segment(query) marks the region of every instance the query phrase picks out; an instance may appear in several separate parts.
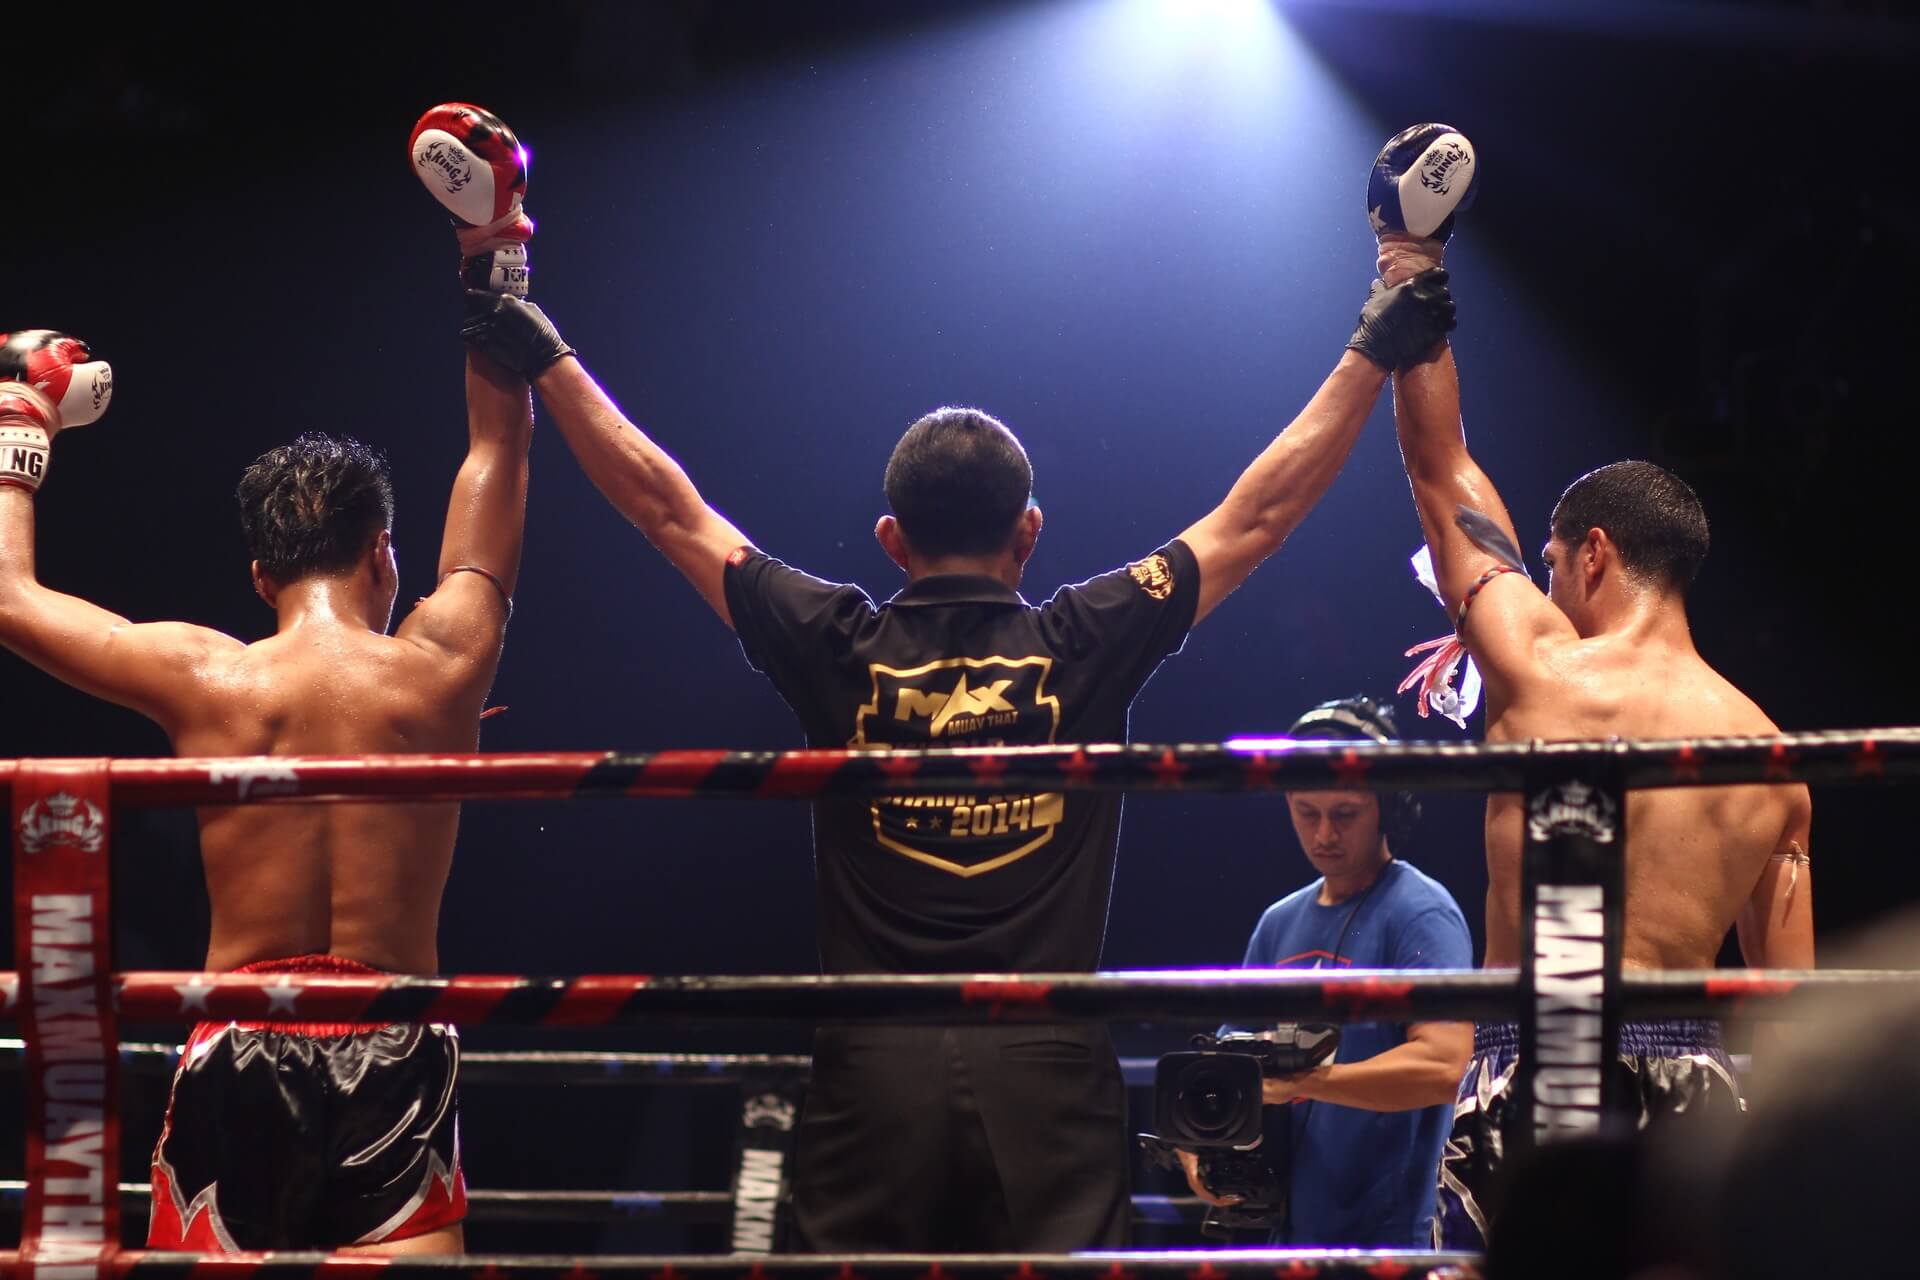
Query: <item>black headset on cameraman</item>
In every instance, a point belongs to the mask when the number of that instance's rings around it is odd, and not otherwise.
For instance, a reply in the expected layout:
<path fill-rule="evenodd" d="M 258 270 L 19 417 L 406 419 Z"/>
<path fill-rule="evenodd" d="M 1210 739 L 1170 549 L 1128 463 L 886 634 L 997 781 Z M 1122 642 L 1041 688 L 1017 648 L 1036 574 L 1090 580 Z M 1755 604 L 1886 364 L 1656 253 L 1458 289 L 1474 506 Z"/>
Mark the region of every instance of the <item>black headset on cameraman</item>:
<path fill-rule="evenodd" d="M 1362 694 L 1321 703 L 1300 716 L 1288 730 L 1288 737 L 1308 739 L 1366 739 L 1381 743 L 1397 742 L 1399 738 L 1391 706 Z M 1421 814 L 1421 806 L 1414 794 L 1408 791 L 1378 792 L 1381 829 L 1395 855 L 1403 853 Z"/>

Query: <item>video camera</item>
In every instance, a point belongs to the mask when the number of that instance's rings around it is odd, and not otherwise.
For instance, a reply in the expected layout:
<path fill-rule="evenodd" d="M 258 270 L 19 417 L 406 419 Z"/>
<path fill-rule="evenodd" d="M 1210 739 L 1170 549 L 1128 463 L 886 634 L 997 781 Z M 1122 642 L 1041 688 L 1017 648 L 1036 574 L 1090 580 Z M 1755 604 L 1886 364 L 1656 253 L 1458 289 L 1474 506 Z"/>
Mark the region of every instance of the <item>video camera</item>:
<path fill-rule="evenodd" d="M 1284 1224 L 1286 1211 L 1286 1169 L 1275 1168 L 1269 1152 L 1262 1150 L 1262 1080 L 1304 1073 L 1333 1057 L 1339 1042 L 1338 1027 L 1315 1024 L 1284 1025 L 1271 1035 L 1195 1035 L 1192 1051 L 1171 1053 L 1159 1058 L 1155 1079 L 1155 1126 L 1159 1133 L 1138 1135 L 1143 1150 L 1155 1164 L 1181 1172 L 1179 1149 L 1195 1151 L 1202 1183 L 1215 1195 L 1240 1197 L 1239 1205 L 1211 1208 L 1204 1229 L 1271 1228 Z"/>

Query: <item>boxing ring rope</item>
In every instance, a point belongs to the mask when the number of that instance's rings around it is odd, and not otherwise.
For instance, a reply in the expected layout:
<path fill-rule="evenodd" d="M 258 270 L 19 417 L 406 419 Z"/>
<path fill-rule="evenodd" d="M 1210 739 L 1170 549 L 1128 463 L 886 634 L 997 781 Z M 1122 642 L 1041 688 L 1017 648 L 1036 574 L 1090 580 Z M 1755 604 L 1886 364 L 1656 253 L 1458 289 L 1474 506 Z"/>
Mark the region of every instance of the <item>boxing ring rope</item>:
<path fill-rule="evenodd" d="M 1920 778 L 1920 728 L 1742 738 L 1504 744 L 1295 742 L 1276 738 L 1219 744 L 1103 745 L 867 751 L 564 753 L 489 755 L 0 762 L 14 822 L 16 973 L 0 976 L 0 1016 L 24 1023 L 28 1125 L 21 1250 L 0 1255 L 0 1279 L 79 1280 L 180 1267 L 232 1267 L 306 1275 L 343 1266 L 470 1271 L 483 1280 L 546 1269 L 575 1280 L 606 1270 L 755 1277 L 778 1270 L 840 1279 L 1008 1274 L 1008 1258 L 592 1259 L 474 1258 L 348 1260 L 322 1255 L 151 1255 L 118 1249 L 120 1190 L 102 1174 L 118 1168 L 117 1020 L 422 1021 L 585 1028 L 641 1020 L 1196 1020 L 1256 1014 L 1289 1020 L 1495 1020 L 1519 1014 L 1521 1055 L 1515 1089 L 1521 1142 L 1593 1132 L 1618 1105 L 1602 1067 L 1616 1049 L 1621 1018 L 1728 1012 L 1800 993 L 1914 984 L 1920 974 L 1689 971 L 1625 977 L 1620 964 L 1625 797 L 1628 788 L 1807 782 L 1859 784 Z M 1516 972 L 1188 972 L 786 978 L 265 975 L 113 972 L 108 886 L 110 816 L 116 807 L 639 796 L 846 797 L 1013 789 L 1135 790 L 1436 789 L 1521 792 L 1528 816 L 1523 857 L 1522 967 Z M 1020 1259 L 1014 1276 L 1182 1276 L 1437 1275 L 1464 1259 L 1428 1254 L 1262 1251 L 1256 1255 L 1190 1254 Z M 1541 1031 L 1555 1036 L 1542 1066 Z"/>
<path fill-rule="evenodd" d="M 645 1280 L 863 1280 L 1205 1280 L 1444 1280 L 1473 1275 L 1474 1255 L 1408 1251 L 1252 1249 L 1026 1256 L 909 1254 L 747 1257 L 732 1255 L 625 1256 L 477 1255 L 422 1255 L 374 1257 L 305 1252 L 208 1255 L 179 1252 L 121 1251 L 99 1266 L 100 1280 L 278 1280 L 458 1280 L 597 1280 L 603 1276 L 639 1277 Z M 0 1280 L 28 1280 L 28 1269 L 12 1254 L 0 1253 Z M 43 1264 L 39 1280 L 67 1280 L 49 1275 Z"/>
<path fill-rule="evenodd" d="M 607 1223 L 640 1220 L 669 1221 L 680 1224 L 729 1222 L 734 1210 L 734 1194 L 729 1191 L 546 1190 L 479 1190 L 467 1189 L 468 1221 L 573 1222 Z M 1158 1224 L 1197 1223 L 1206 1204 L 1197 1197 L 1136 1194 L 1131 1197 L 1137 1222 Z M 19 1180 L 0 1180 L 0 1214 L 17 1213 L 24 1200 L 27 1183 Z M 125 1182 L 118 1184 L 123 1207 L 144 1210 L 150 1201 L 151 1184 Z"/>
<path fill-rule="evenodd" d="M 641 1083 L 737 1085 L 749 1074 L 759 1077 L 803 1078 L 812 1067 L 809 1054 L 687 1054 L 599 1051 L 462 1051 L 460 1069 L 461 1083 L 537 1083 L 620 1086 Z M 159 1075 L 171 1073 L 181 1053 L 181 1044 L 122 1041 L 119 1048 L 122 1065 L 142 1074 Z M 1157 1059 L 1125 1056 L 1120 1059 L 1123 1077 L 1129 1085 L 1151 1084 Z M 0 1037 L 0 1070 L 18 1069 L 24 1059 L 24 1041 Z"/>
<path fill-rule="evenodd" d="M 184 807 L 266 802 L 354 800 L 423 801 L 718 796 L 787 798 L 923 793 L 982 788 L 1215 791 L 1326 789 L 1521 791 L 1541 765 L 1583 774 L 1615 773 L 1623 789 L 1781 782 L 1848 783 L 1920 779 L 1920 727 L 1761 737 L 1472 744 L 1439 742 L 1375 743 L 1246 739 L 1224 744 L 1080 745 L 909 750 L 663 751 L 194 759 L 120 759 L 103 762 L 115 804 L 128 807 Z M 0 761 L 0 791 L 10 790 L 22 761 Z"/>
<path fill-rule="evenodd" d="M 1003 975 L 657 977 L 621 974 L 566 978 L 326 974 L 238 974 L 138 970 L 114 976 L 115 1003 L 120 1016 L 138 1022 L 175 1023 L 231 1019 L 254 1022 L 451 1022 L 462 1026 L 601 1027 L 657 1022 L 862 1022 L 954 1024 L 1083 1021 L 1112 1022 L 1218 1021 L 1252 1013 L 1277 1021 L 1495 1021 L 1512 1018 L 1519 970 L 1398 970 L 1280 971 L 1230 969 Z M 1880 989 L 1920 990 L 1920 970 L 1711 970 L 1632 974 L 1619 987 L 1636 1018 L 1713 1017 L 1758 1010 L 1791 996 Z M 0 1019 L 13 1019 L 19 975 L 0 972 Z"/>

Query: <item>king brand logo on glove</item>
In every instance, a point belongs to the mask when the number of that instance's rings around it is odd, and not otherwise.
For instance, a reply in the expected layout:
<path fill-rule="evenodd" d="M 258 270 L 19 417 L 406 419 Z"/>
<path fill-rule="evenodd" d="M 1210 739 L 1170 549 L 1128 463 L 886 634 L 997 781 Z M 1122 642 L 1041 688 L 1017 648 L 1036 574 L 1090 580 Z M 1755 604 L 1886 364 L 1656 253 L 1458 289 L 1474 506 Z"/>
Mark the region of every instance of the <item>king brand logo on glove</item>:
<path fill-rule="evenodd" d="M 1452 181 L 1463 164 L 1470 170 L 1473 161 L 1465 147 L 1457 143 L 1449 142 L 1432 148 L 1424 159 L 1420 174 L 1420 182 L 1426 188 L 1442 195 L 1450 193 Z"/>
<path fill-rule="evenodd" d="M 432 139 L 416 153 L 415 163 L 422 170 L 438 169 L 441 182 L 448 192 L 460 192 L 471 182 L 473 175 L 473 158 L 462 149 L 442 139 Z"/>

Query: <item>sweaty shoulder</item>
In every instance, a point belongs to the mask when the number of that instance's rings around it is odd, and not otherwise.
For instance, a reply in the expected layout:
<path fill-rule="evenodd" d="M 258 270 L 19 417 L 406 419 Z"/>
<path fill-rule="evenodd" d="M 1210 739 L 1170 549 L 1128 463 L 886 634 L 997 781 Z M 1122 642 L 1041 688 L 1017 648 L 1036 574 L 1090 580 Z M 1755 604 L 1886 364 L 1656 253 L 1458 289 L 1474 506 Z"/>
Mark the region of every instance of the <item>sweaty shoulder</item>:
<path fill-rule="evenodd" d="M 1780 733 L 1779 727 L 1750 696 L 1714 671 L 1712 674 L 1730 722 L 1737 726 L 1732 732 L 1761 736 Z"/>
<path fill-rule="evenodd" d="M 1717 735 L 1741 735 L 1764 736 L 1780 733 L 1779 728 L 1752 698 L 1697 656 L 1674 689 L 1664 701 L 1665 705 L 1654 709 L 1654 718 L 1665 722 L 1637 730 L 1635 736 L 1662 736 L 1685 737 Z"/>

